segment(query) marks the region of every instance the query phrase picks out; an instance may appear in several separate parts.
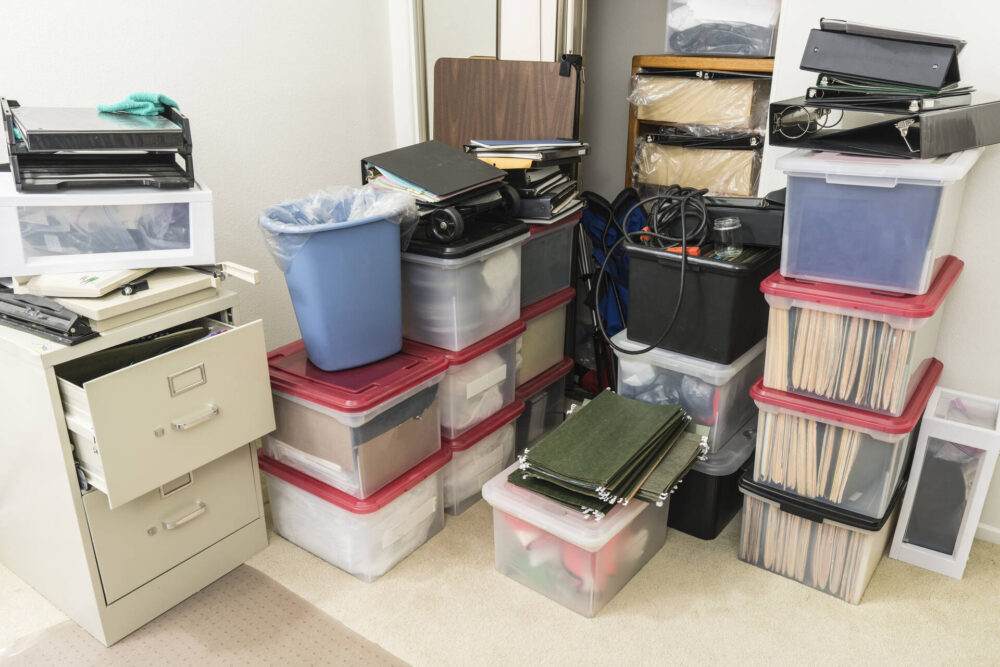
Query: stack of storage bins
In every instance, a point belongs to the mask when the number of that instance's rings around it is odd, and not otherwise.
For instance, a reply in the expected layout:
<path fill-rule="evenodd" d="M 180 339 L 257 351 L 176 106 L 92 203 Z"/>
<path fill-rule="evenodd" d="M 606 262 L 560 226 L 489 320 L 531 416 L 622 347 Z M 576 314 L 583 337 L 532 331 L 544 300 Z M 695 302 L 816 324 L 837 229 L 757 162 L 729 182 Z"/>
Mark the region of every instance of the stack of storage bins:
<path fill-rule="evenodd" d="M 519 318 L 520 310 L 522 251 L 529 239 L 528 226 L 522 223 L 499 222 L 469 227 L 461 238 L 450 244 L 424 242 L 412 243 L 403 259 L 404 311 L 404 333 L 407 349 L 443 359 L 446 367 L 440 383 L 440 432 L 444 448 L 454 456 L 444 470 L 445 509 L 451 514 L 459 514 L 477 501 L 484 483 L 514 459 L 516 422 L 524 410 L 524 403 L 515 399 L 519 341 L 526 328 Z"/>
<path fill-rule="evenodd" d="M 301 340 L 270 353 L 269 364 L 277 427 L 265 440 L 260 465 L 266 476 L 275 532 L 364 581 L 374 581 L 444 527 L 444 467 L 450 462 L 453 450 L 442 448 L 439 417 L 440 387 L 449 364 L 444 356 L 407 342 L 399 353 L 367 366 L 327 373 L 309 362 Z"/>
<path fill-rule="evenodd" d="M 977 149 L 930 160 L 888 160 L 800 150 L 777 161 L 788 177 L 781 269 L 760 284 L 770 308 L 764 376 L 750 391 L 760 410 L 754 469 L 739 482 L 745 496 L 740 559 L 858 604 L 894 530 L 915 441 L 917 425 L 941 373 L 942 364 L 933 357 L 944 301 L 962 271 L 963 263 L 949 254 L 960 210 L 964 177 L 983 151 Z"/>

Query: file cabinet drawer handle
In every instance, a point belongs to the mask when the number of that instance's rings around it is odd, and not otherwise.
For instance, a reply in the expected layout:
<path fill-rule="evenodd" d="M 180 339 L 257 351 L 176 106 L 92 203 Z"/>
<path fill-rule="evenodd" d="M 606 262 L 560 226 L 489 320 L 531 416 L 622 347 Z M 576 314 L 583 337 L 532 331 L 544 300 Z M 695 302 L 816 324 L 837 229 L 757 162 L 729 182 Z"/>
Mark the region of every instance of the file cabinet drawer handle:
<path fill-rule="evenodd" d="M 196 509 L 190 513 L 180 518 L 170 521 L 163 521 L 162 525 L 165 530 L 173 530 L 193 520 L 202 515 L 207 511 L 207 507 L 204 502 L 198 501 Z"/>
<path fill-rule="evenodd" d="M 220 410 L 218 406 L 214 404 L 209 404 L 204 412 L 195 415 L 191 415 L 181 420 L 172 422 L 172 428 L 176 431 L 184 431 L 189 430 L 212 419 L 220 414 Z"/>

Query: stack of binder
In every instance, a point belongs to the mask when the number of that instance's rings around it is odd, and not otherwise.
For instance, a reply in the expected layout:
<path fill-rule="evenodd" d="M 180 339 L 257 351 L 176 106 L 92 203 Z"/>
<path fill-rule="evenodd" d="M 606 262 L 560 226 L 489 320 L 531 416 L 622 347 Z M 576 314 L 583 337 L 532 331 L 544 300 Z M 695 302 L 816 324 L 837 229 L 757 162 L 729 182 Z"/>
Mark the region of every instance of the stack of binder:
<path fill-rule="evenodd" d="M 966 42 L 958 38 L 879 27 L 823 18 L 819 29 L 811 30 L 800 68 L 817 73 L 816 83 L 801 97 L 770 104 L 770 144 L 887 157 L 930 158 L 1000 142 L 1000 99 L 980 93 L 961 81 L 958 60 Z"/>
<path fill-rule="evenodd" d="M 797 151 L 777 161 L 788 178 L 780 270 L 760 284 L 770 307 L 764 376 L 750 391 L 759 408 L 755 466 L 739 483 L 745 497 L 740 559 L 854 603 L 858 604 L 894 530 L 915 440 L 917 422 L 941 373 L 942 364 L 933 358 L 943 301 L 962 272 L 963 262 L 948 255 L 961 203 L 963 180 L 983 149 L 947 155 L 942 153 L 1000 140 L 986 133 L 968 133 L 971 144 L 954 135 L 929 141 L 939 123 L 1000 113 L 1000 104 L 970 104 L 971 88 L 960 84 L 957 58 L 964 41 L 825 19 L 810 33 L 801 68 L 819 73 L 808 98 L 771 105 L 772 143 L 818 149 Z M 935 159 L 891 161 L 884 157 Z"/>

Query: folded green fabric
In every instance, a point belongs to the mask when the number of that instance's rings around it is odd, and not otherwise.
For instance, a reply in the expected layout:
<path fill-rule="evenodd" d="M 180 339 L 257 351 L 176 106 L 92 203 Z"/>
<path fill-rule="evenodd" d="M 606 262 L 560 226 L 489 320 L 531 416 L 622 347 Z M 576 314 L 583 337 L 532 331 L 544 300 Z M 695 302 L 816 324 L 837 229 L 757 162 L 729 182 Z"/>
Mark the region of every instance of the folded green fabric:
<path fill-rule="evenodd" d="M 662 504 L 669 496 L 672 489 L 690 470 L 707 449 L 707 444 L 703 437 L 694 433 L 683 432 L 660 463 L 652 472 L 642 485 L 635 497 L 651 503 Z"/>
<path fill-rule="evenodd" d="M 153 116 L 162 114 L 167 106 L 177 108 L 178 104 L 170 98 L 162 94 L 139 92 L 130 95 L 119 103 L 98 105 L 97 109 L 101 112 L 118 113 L 125 113 L 134 115 Z"/>

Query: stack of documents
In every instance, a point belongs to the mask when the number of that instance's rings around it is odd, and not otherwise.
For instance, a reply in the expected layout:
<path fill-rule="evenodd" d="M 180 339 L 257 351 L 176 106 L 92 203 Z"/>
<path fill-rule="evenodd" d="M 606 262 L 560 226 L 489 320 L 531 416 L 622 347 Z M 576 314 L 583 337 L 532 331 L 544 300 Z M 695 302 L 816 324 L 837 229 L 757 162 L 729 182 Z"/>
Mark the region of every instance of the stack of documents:
<path fill-rule="evenodd" d="M 670 463 L 668 468 L 658 471 L 691 419 L 678 406 L 646 404 L 622 397 L 610 391 L 605 391 L 519 457 L 520 467 L 509 476 L 510 483 L 540 494 L 581 513 L 600 519 L 618 504 L 626 505 L 649 483 L 641 497 L 655 500 L 670 490 L 701 450 L 692 452 L 688 444 L 677 450 L 687 461 Z M 670 477 L 670 468 L 678 474 Z"/>

